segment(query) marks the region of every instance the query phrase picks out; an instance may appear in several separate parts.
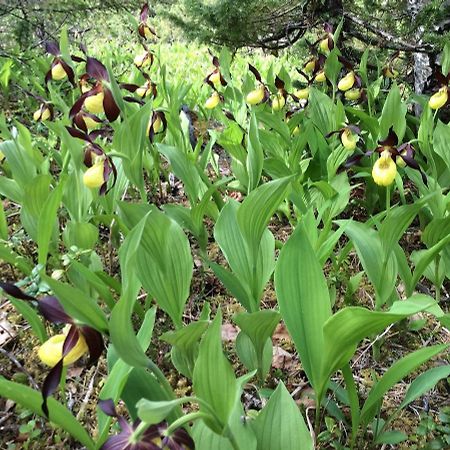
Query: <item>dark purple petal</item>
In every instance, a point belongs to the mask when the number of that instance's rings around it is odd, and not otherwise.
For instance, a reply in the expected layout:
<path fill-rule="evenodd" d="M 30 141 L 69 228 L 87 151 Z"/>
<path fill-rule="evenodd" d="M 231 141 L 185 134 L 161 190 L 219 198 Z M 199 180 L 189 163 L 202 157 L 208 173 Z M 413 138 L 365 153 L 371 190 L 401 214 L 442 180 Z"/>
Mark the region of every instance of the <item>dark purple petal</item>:
<path fill-rule="evenodd" d="M 99 332 L 87 326 L 83 326 L 79 328 L 79 329 L 84 338 L 89 349 L 90 358 L 88 364 L 93 364 L 98 360 L 104 349 L 104 344 L 102 336 Z"/>
<path fill-rule="evenodd" d="M 140 13 L 139 17 L 141 22 L 146 22 L 148 18 L 149 12 L 149 8 L 148 3 L 145 3 L 142 8 L 140 12 Z"/>
<path fill-rule="evenodd" d="M 29 295 L 24 292 L 19 288 L 15 285 L 11 283 L 8 283 L 0 282 L 0 287 L 9 295 L 15 298 L 25 300 L 36 300 L 36 298 Z"/>
<path fill-rule="evenodd" d="M 73 69 L 63 60 L 61 58 L 59 61 L 64 69 L 67 75 L 70 82 L 73 86 L 74 87 L 76 86 L 75 81 L 75 77 Z"/>
<path fill-rule="evenodd" d="M 146 104 L 145 103 L 143 100 L 135 98 L 136 97 L 126 96 L 122 98 L 124 99 L 123 100 L 128 102 L 131 103 L 136 103 L 142 105 Z"/>
<path fill-rule="evenodd" d="M 134 445 L 129 443 L 129 440 L 131 436 L 131 432 L 122 432 L 115 436 L 110 436 L 107 440 L 100 448 L 100 450 L 134 450 L 137 448 L 135 443 Z"/>
<path fill-rule="evenodd" d="M 64 310 L 57 298 L 52 296 L 46 296 L 38 300 L 38 309 L 45 319 L 52 323 L 59 324 L 71 323 L 74 321 L 72 319 Z"/>
<path fill-rule="evenodd" d="M 140 86 L 135 84 L 125 83 L 120 83 L 119 87 L 129 91 L 130 92 L 135 92 Z"/>
<path fill-rule="evenodd" d="M 118 117 L 120 113 L 120 110 L 118 106 L 115 101 L 111 91 L 110 90 L 105 88 L 104 91 L 104 97 L 103 104 L 106 116 L 110 122 L 111 122 L 115 121 Z"/>
<path fill-rule="evenodd" d="M 115 408 L 115 405 L 112 399 L 108 399 L 102 400 L 101 398 L 98 402 L 98 405 L 102 412 L 110 417 L 118 417 L 118 415 Z"/>
<path fill-rule="evenodd" d="M 84 120 L 83 120 L 79 118 L 79 113 L 75 115 L 73 119 L 76 125 L 84 131 L 82 131 L 73 127 L 67 126 L 66 127 L 67 130 L 72 137 L 77 138 L 78 138 L 85 141 L 90 142 L 89 135 L 88 137 L 86 125 L 85 125 Z"/>
<path fill-rule="evenodd" d="M 262 82 L 261 76 L 259 72 L 254 66 L 249 63 L 249 69 L 253 74 L 255 77 L 257 81 Z"/>
<path fill-rule="evenodd" d="M 339 62 L 349 71 L 352 71 L 353 69 L 353 64 L 347 59 L 341 55 L 339 55 L 338 58 Z"/>
<path fill-rule="evenodd" d="M 62 373 L 63 365 L 63 359 L 61 359 L 49 372 L 45 379 L 41 390 L 43 399 L 42 410 L 46 417 L 49 417 L 49 412 L 47 404 L 47 398 L 54 393 L 58 386 L 60 382 Z"/>
<path fill-rule="evenodd" d="M 85 62 L 85 59 L 77 56 L 75 55 L 71 55 L 71 59 L 75 62 L 79 63 L 81 62 Z"/>
<path fill-rule="evenodd" d="M 275 84 L 276 88 L 280 90 L 285 88 L 285 82 L 277 76 L 276 76 L 275 80 Z"/>
<path fill-rule="evenodd" d="M 89 57 L 87 57 L 86 70 L 87 74 L 91 77 L 94 78 L 99 81 L 103 81 L 104 80 L 109 81 L 109 77 L 108 72 L 106 68 L 100 61 L 95 58 Z"/>
<path fill-rule="evenodd" d="M 213 56 L 212 60 L 212 64 L 217 68 L 221 67 L 220 66 L 220 63 L 218 58 L 217 56 Z"/>
<path fill-rule="evenodd" d="M 75 325 L 72 325 L 69 330 L 68 334 L 67 334 L 63 344 L 63 348 L 62 353 L 63 358 L 68 355 L 71 350 L 75 347 L 78 342 L 80 337 L 80 333 Z"/>
<path fill-rule="evenodd" d="M 59 56 L 60 54 L 60 49 L 58 43 L 53 41 L 49 41 L 45 43 L 45 50 L 46 52 L 55 56 Z"/>
<path fill-rule="evenodd" d="M 396 146 L 398 143 L 398 138 L 392 127 L 389 130 L 388 135 L 385 139 L 378 142 L 381 146 L 385 146 L 392 147 Z"/>
<path fill-rule="evenodd" d="M 323 27 L 325 32 L 328 33 L 333 33 L 333 27 L 330 23 L 326 22 L 325 22 Z"/>

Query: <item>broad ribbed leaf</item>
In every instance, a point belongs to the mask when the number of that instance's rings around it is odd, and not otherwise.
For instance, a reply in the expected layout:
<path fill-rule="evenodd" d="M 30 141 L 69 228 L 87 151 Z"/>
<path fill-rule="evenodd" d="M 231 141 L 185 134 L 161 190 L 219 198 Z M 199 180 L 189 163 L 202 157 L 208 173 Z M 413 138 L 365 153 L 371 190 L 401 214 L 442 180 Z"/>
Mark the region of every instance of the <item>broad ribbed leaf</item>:
<path fill-rule="evenodd" d="M 258 186 L 261 176 L 263 167 L 264 156 L 259 136 L 258 128 L 258 124 L 254 111 L 251 116 L 247 141 L 247 147 L 248 151 L 247 158 L 247 169 L 249 182 L 248 185 L 248 194 Z"/>
<path fill-rule="evenodd" d="M 58 224 L 57 219 L 57 213 L 63 194 L 63 189 L 65 184 L 63 179 L 47 198 L 42 207 L 42 210 L 39 216 L 37 231 L 38 257 L 38 263 L 44 265 L 46 264 L 52 235 L 55 230 L 55 224 Z"/>
<path fill-rule="evenodd" d="M 177 327 L 181 326 L 184 307 L 189 295 L 193 268 L 193 261 L 188 240 L 182 229 L 177 223 L 161 212 L 154 210 L 143 219 L 144 225 L 140 246 L 136 253 L 136 268 L 138 277 L 146 291 L 155 298 L 158 304 L 171 318 Z"/>
<path fill-rule="evenodd" d="M 250 339 L 255 349 L 258 363 L 259 375 L 261 382 L 263 379 L 265 374 L 263 372 L 263 359 L 264 349 L 268 341 L 271 337 L 277 324 L 280 320 L 280 313 L 272 310 L 263 310 L 253 313 L 243 313 L 236 315 L 233 319 L 236 324 L 240 327 L 241 331 L 245 333 Z"/>
<path fill-rule="evenodd" d="M 52 398 L 48 398 L 49 420 L 64 430 L 88 449 L 93 450 L 95 446 L 92 440 L 86 431 L 67 408 L 62 405 Z M 36 414 L 43 416 L 41 407 L 42 401 L 42 393 L 21 384 L 9 381 L 0 376 L 0 397 L 9 399 L 19 404 L 23 407 L 32 411 Z"/>
<path fill-rule="evenodd" d="M 434 367 L 419 375 L 411 384 L 406 394 L 404 399 L 398 408 L 402 409 L 410 403 L 414 401 L 423 395 L 430 390 L 442 379 L 447 378 L 450 374 L 450 365 L 440 366 Z"/>
<path fill-rule="evenodd" d="M 281 381 L 277 388 L 270 398 L 267 404 L 258 415 L 252 424 L 257 440 L 257 450 L 313 450 L 313 444 L 312 439 L 304 420 L 297 405 Z"/>
<path fill-rule="evenodd" d="M 406 129 L 406 118 L 407 106 L 402 100 L 400 91 L 396 83 L 394 82 L 385 101 L 379 123 L 380 123 L 380 139 L 385 139 L 387 136 L 391 127 L 398 136 L 399 144 L 402 140 Z"/>
<path fill-rule="evenodd" d="M 350 220 L 351 221 L 336 221 L 341 225 L 345 226 L 345 232 L 352 241 L 357 252 L 362 265 L 376 292 L 376 301 L 378 306 L 383 305 L 390 297 L 394 289 L 397 276 L 397 262 L 394 254 L 392 253 L 388 256 L 386 261 L 385 255 L 379 234 L 368 225 Z"/>
<path fill-rule="evenodd" d="M 383 397 L 387 391 L 411 372 L 434 356 L 440 353 L 449 347 L 449 344 L 443 344 L 422 348 L 407 355 L 394 363 L 375 384 L 371 390 L 367 399 L 361 411 L 361 421 L 366 424 L 370 422 L 374 416 L 374 407 Z"/>
<path fill-rule="evenodd" d="M 178 406 L 184 403 L 186 401 L 182 398 L 174 399 L 175 400 L 157 401 L 153 401 L 142 398 L 136 405 L 139 418 L 144 422 L 151 425 L 160 423 Z"/>
<path fill-rule="evenodd" d="M 445 124 L 439 120 L 438 121 L 436 127 L 433 134 L 433 148 L 436 153 L 441 157 L 447 166 L 448 169 L 450 169 L 450 153 L 448 148 L 448 144 L 450 141 L 450 126 Z"/>
<path fill-rule="evenodd" d="M 367 309 L 359 307 L 348 307 L 341 310 L 332 316 L 324 325 L 323 330 L 324 340 L 323 351 L 320 356 L 322 367 L 321 383 L 319 393 L 323 395 L 323 390 L 326 386 L 331 375 L 350 361 L 356 350 L 357 344 L 364 338 L 383 331 L 390 324 L 427 309 L 437 304 L 432 298 L 424 295 L 416 295 L 407 300 L 395 302 L 389 311 L 385 312 L 371 311 Z"/>
<path fill-rule="evenodd" d="M 268 229 L 263 229 L 257 246 L 256 261 L 250 247 L 250 243 L 240 228 L 238 221 L 240 211 L 244 206 L 235 201 L 229 201 L 222 210 L 214 230 L 214 236 L 230 266 L 232 270 L 234 277 L 230 275 L 222 268 L 213 267 L 217 275 L 230 290 L 248 311 L 256 311 L 264 288 L 274 270 L 274 257 L 275 245 L 272 233 Z"/>
<path fill-rule="evenodd" d="M 12 304 L 25 319 L 29 324 L 41 343 L 45 342 L 48 338 L 46 330 L 42 320 L 34 308 L 30 306 L 28 302 L 17 299 L 10 297 L 9 300 Z"/>
<path fill-rule="evenodd" d="M 298 227 L 282 249 L 275 271 L 275 286 L 278 302 L 282 316 L 293 339 L 300 357 L 301 362 L 311 384 L 317 390 L 320 380 L 320 369 L 324 354 L 324 340 L 322 328 L 331 315 L 331 304 L 327 284 L 321 266 L 313 249 L 302 227 Z"/>
<path fill-rule="evenodd" d="M 215 412 L 220 423 L 210 420 L 205 423 L 214 431 L 220 434 L 223 430 L 228 422 L 236 401 L 236 397 L 240 388 L 235 377 L 232 366 L 223 353 L 221 337 L 221 315 L 220 309 L 214 320 L 205 334 L 200 344 L 198 358 L 194 369 L 193 382 L 193 386 L 195 395 L 208 403 Z M 209 412 L 200 405 L 200 411 L 207 413 Z"/>
<path fill-rule="evenodd" d="M 112 399 L 115 404 L 118 401 L 129 375 L 133 368 L 122 359 L 117 360 L 109 373 L 104 385 L 99 394 L 99 398 L 104 399 Z M 146 351 L 152 337 L 156 311 L 156 308 L 151 308 L 147 313 L 140 329 L 137 335 L 137 339 L 143 351 Z M 96 440 L 101 443 L 107 438 L 111 419 L 99 409 L 98 418 L 99 438 Z"/>

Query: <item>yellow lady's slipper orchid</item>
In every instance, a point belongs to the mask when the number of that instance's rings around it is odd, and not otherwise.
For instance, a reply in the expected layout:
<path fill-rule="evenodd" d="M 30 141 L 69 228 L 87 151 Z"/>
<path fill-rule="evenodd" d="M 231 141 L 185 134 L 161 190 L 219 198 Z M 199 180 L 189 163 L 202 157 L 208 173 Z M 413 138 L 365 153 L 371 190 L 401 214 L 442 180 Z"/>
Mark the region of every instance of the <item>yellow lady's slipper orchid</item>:
<path fill-rule="evenodd" d="M 53 80 L 61 80 L 67 77 L 67 74 L 64 68 L 60 62 L 59 62 L 51 68 L 51 76 Z"/>
<path fill-rule="evenodd" d="M 104 184 L 105 180 L 104 175 L 104 160 L 96 161 L 94 165 L 87 169 L 83 176 L 83 182 L 86 187 L 94 189 L 100 187 Z"/>
<path fill-rule="evenodd" d="M 294 92 L 294 96 L 298 98 L 299 99 L 307 100 L 309 96 L 309 88 L 302 88 L 304 89 L 300 89 Z"/>
<path fill-rule="evenodd" d="M 153 125 L 153 129 L 155 134 L 160 133 L 158 132 L 162 131 L 163 123 L 160 117 L 158 116 L 154 122 Z M 149 136 L 150 134 L 150 132 L 152 121 L 151 117 L 149 121 L 147 126 L 146 135 Z"/>
<path fill-rule="evenodd" d="M 326 76 L 324 70 L 320 70 L 316 75 L 314 79 L 315 82 L 325 82 L 326 80 Z"/>
<path fill-rule="evenodd" d="M 139 68 L 145 67 L 146 65 L 150 64 L 152 59 L 150 55 L 147 51 L 144 52 L 138 55 L 134 58 L 134 64 Z"/>
<path fill-rule="evenodd" d="M 356 88 L 352 89 L 346 90 L 344 95 L 347 100 L 349 100 L 353 101 L 358 100 L 361 96 L 361 90 Z"/>
<path fill-rule="evenodd" d="M 104 112 L 104 108 L 103 103 L 104 99 L 104 95 L 103 91 L 102 91 L 97 94 L 87 97 L 84 102 L 84 106 L 88 112 L 95 114 Z"/>
<path fill-rule="evenodd" d="M 397 70 L 388 66 L 383 69 L 383 73 L 386 78 L 394 79 L 398 77 L 399 73 Z"/>
<path fill-rule="evenodd" d="M 209 77 L 209 81 L 213 83 L 213 84 L 217 84 L 220 83 L 221 79 L 221 75 L 219 70 L 217 68 Z"/>
<path fill-rule="evenodd" d="M 308 73 L 313 72 L 314 69 L 316 65 L 316 59 L 314 58 L 310 60 L 304 65 L 303 70 Z"/>
<path fill-rule="evenodd" d="M 258 88 L 250 92 L 246 97 L 246 103 L 247 103 L 251 105 L 255 105 L 260 103 L 264 100 L 265 90 L 264 85 L 260 84 Z"/>
<path fill-rule="evenodd" d="M 51 116 L 51 109 L 44 105 L 40 105 L 42 106 L 37 110 L 35 111 L 33 115 L 33 119 L 36 121 L 43 121 L 41 122 L 48 120 Z"/>
<path fill-rule="evenodd" d="M 447 86 L 444 86 L 439 89 L 439 91 L 432 95 L 428 103 L 431 109 L 436 110 L 442 107 L 447 103 L 448 99 L 448 90 Z"/>
<path fill-rule="evenodd" d="M 355 150 L 357 142 L 358 142 L 359 138 L 357 134 L 352 133 L 352 131 L 348 128 L 346 128 L 342 131 L 341 136 L 341 141 L 343 146 L 346 150 L 351 151 Z"/>
<path fill-rule="evenodd" d="M 320 50 L 324 53 L 328 53 L 330 51 L 329 44 L 329 38 L 327 35 L 327 37 L 321 40 L 319 44 L 319 46 Z"/>
<path fill-rule="evenodd" d="M 66 334 L 59 334 L 51 337 L 40 346 L 38 350 L 38 355 L 41 361 L 48 366 L 53 367 L 60 361 L 62 357 L 63 345 L 66 338 Z M 63 363 L 64 366 L 70 365 L 82 357 L 89 350 L 87 344 L 83 335 L 79 334 L 78 340 L 76 344 L 64 358 Z"/>
<path fill-rule="evenodd" d="M 272 107 L 273 111 L 278 111 L 282 109 L 285 106 L 286 102 L 286 101 L 283 95 L 282 94 L 278 94 L 273 100 L 272 103 Z"/>
<path fill-rule="evenodd" d="M 373 167 L 372 174 L 374 181 L 377 185 L 383 186 L 387 186 L 391 185 L 394 180 L 397 173 L 397 167 L 391 156 L 390 152 L 388 150 L 384 150 L 381 154 L 379 158 L 375 163 Z"/>
<path fill-rule="evenodd" d="M 87 129 L 93 129 L 99 126 L 101 122 L 98 122 L 93 119 L 94 118 L 87 116 L 89 115 L 83 115 L 83 120 L 85 124 Z"/>
<path fill-rule="evenodd" d="M 347 91 L 352 88 L 355 82 L 356 81 L 355 76 L 353 71 L 350 71 L 347 75 L 340 80 L 338 84 L 338 89 L 341 91 Z"/>
<path fill-rule="evenodd" d="M 152 94 L 152 85 L 150 81 L 149 81 L 137 89 L 135 91 L 138 96 L 142 98 L 145 97 L 150 96 L 148 95 Z"/>
<path fill-rule="evenodd" d="M 205 108 L 208 109 L 214 109 L 220 102 L 220 97 L 219 93 L 215 91 L 216 92 L 213 92 L 211 96 L 206 100 L 205 104 Z"/>

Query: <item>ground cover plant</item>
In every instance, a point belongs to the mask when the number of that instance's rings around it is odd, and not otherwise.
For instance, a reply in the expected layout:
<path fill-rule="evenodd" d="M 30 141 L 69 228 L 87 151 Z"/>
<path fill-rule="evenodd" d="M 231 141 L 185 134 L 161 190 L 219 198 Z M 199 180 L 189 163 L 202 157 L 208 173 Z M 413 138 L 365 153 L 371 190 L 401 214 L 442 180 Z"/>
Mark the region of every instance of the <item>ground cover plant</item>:
<path fill-rule="evenodd" d="M 5 369 L 0 373 L 2 443 L 5 448 L 169 449 L 280 450 L 314 449 L 443 448 L 450 446 L 449 394 L 450 160 L 450 126 L 446 115 L 450 101 L 450 44 L 443 45 L 430 95 L 418 95 L 401 76 L 402 56 L 396 51 L 381 59 L 369 47 L 351 61 L 341 45 L 342 22 L 317 28 L 303 60 L 234 53 L 225 47 L 207 51 L 190 44 L 160 42 L 158 19 L 146 3 L 137 16 L 126 15 L 132 35 L 122 49 L 69 38 L 67 27 L 22 69 L 6 58 L 0 72 L 0 81 L 7 104 L 12 88 L 24 95 L 20 117 L 5 109 L 0 119 L 0 241 L 2 305 L 0 350 Z"/>

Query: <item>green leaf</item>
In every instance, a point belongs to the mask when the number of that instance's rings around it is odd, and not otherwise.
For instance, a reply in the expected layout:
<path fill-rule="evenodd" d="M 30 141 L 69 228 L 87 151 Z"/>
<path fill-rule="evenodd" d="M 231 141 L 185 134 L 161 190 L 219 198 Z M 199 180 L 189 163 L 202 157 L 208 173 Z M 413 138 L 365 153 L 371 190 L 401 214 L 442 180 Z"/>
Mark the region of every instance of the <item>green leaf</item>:
<path fill-rule="evenodd" d="M 330 97 L 316 89 L 310 89 L 309 100 L 309 107 L 311 120 L 323 136 L 336 129 L 334 114 L 335 114 L 335 105 Z"/>
<path fill-rule="evenodd" d="M 320 356 L 322 369 L 320 392 L 324 389 L 328 382 L 329 377 L 337 370 L 341 368 L 350 361 L 356 350 L 357 344 L 366 337 L 380 332 L 392 323 L 396 322 L 433 306 L 437 303 L 430 297 L 423 295 L 416 295 L 408 299 L 395 302 L 388 312 L 371 311 L 367 309 L 359 307 L 347 307 L 334 314 L 323 326 L 324 341 L 323 350 Z"/>
<path fill-rule="evenodd" d="M 182 326 L 182 316 L 185 304 L 188 299 L 193 268 L 193 261 L 188 240 L 182 229 L 177 223 L 161 212 L 155 209 L 142 219 L 143 225 L 140 246 L 136 253 L 136 267 L 137 275 L 146 291 L 155 298 L 158 304 L 171 318 L 177 327 Z"/>
<path fill-rule="evenodd" d="M 450 169 L 450 153 L 448 150 L 448 142 L 450 142 L 450 126 L 445 124 L 438 119 L 433 135 L 433 148 L 436 153 L 440 156 L 447 166 L 448 169 Z"/>
<path fill-rule="evenodd" d="M 136 405 L 137 409 L 138 417 L 144 422 L 150 425 L 157 424 L 161 422 L 178 406 L 184 403 L 186 399 L 182 398 L 172 400 L 162 401 L 153 401 L 142 398 Z"/>
<path fill-rule="evenodd" d="M 409 387 L 404 399 L 400 405 L 399 404 L 399 409 L 403 409 L 409 404 L 417 399 L 433 388 L 441 379 L 447 378 L 450 374 L 450 365 L 443 365 L 445 366 L 440 366 L 429 369 L 425 372 L 416 377 Z"/>
<path fill-rule="evenodd" d="M 257 450 L 313 450 L 313 441 L 303 418 L 297 405 L 281 381 L 266 405 L 251 424 L 254 430 L 257 440 Z"/>
<path fill-rule="evenodd" d="M 105 315 L 96 302 L 79 289 L 53 279 L 43 274 L 42 273 L 42 278 L 51 288 L 63 307 L 66 313 L 74 319 L 79 321 L 84 324 L 88 325 L 102 333 L 106 333 L 108 330 L 108 323 Z"/>
<path fill-rule="evenodd" d="M 237 214 L 237 219 L 244 238 L 252 252 L 253 255 L 257 254 L 257 250 L 266 227 L 274 213 L 287 194 L 288 187 L 292 179 L 291 177 L 286 177 L 263 184 L 249 194 L 242 203 Z"/>
<path fill-rule="evenodd" d="M 372 229 L 368 225 L 351 220 L 349 221 L 337 221 L 338 224 L 346 226 L 345 231 L 352 241 L 365 271 L 367 275 L 374 287 L 376 294 L 376 301 L 378 306 L 383 305 L 390 297 L 395 287 L 395 283 L 397 276 L 397 267 L 395 255 L 391 253 L 386 259 L 379 233 Z"/>
<path fill-rule="evenodd" d="M 38 338 L 41 343 L 45 342 L 48 338 L 46 330 L 41 318 L 40 317 L 33 307 L 32 307 L 25 301 L 17 299 L 13 297 L 9 297 L 9 300 L 18 311 L 25 319 L 30 325 L 33 331 Z"/>
<path fill-rule="evenodd" d="M 67 432 L 89 450 L 93 450 L 95 446 L 92 440 L 86 431 L 82 426 L 75 418 L 68 409 L 59 403 L 53 398 L 48 398 L 49 420 L 56 425 L 60 427 Z M 39 392 L 21 384 L 9 381 L 4 378 L 0 377 L 0 397 L 6 398 L 15 402 L 41 416 L 44 416 L 41 408 L 42 402 L 42 394 Z"/>
<path fill-rule="evenodd" d="M 163 334 L 160 339 L 167 342 L 172 345 L 172 361 L 177 370 L 188 378 L 192 378 L 193 372 L 198 354 L 198 342 L 208 326 L 208 321 L 204 320 L 199 320 L 181 328 L 175 331 L 170 331 Z"/>
<path fill-rule="evenodd" d="M 258 123 L 254 112 L 252 112 L 250 120 L 247 142 L 247 147 L 248 151 L 247 158 L 247 169 L 249 181 L 248 188 L 248 194 L 258 186 L 261 176 L 263 167 L 264 156 L 259 136 L 258 127 Z"/>
<path fill-rule="evenodd" d="M 4 243 L 0 241 L 0 259 L 5 262 L 6 262 L 19 269 L 23 274 L 27 276 L 31 275 L 33 267 L 31 263 L 27 259 L 20 255 L 16 253 L 11 249 Z"/>
<path fill-rule="evenodd" d="M 407 355 L 394 363 L 375 384 L 371 390 L 367 399 L 361 411 L 361 421 L 366 424 L 372 420 L 374 413 L 374 406 L 383 398 L 384 394 L 407 375 L 434 356 L 440 353 L 449 347 L 450 344 L 443 344 L 422 348 Z"/>
<path fill-rule="evenodd" d="M 52 235 L 55 230 L 55 222 L 58 224 L 57 212 L 62 199 L 64 184 L 65 186 L 64 180 L 62 180 L 47 198 L 42 207 L 42 210 L 39 216 L 37 232 L 38 256 L 38 263 L 45 266 L 47 259 L 51 239 Z"/>
<path fill-rule="evenodd" d="M 239 225 L 239 216 L 242 205 L 235 201 L 229 201 L 222 209 L 214 229 L 214 236 L 229 264 L 233 274 L 212 263 L 212 268 L 228 289 L 243 305 L 249 311 L 256 311 L 264 288 L 274 270 L 274 253 L 275 245 L 273 236 L 270 231 L 264 228 L 257 244 L 256 252 L 252 253 L 249 243 Z M 254 210 L 253 215 L 258 213 Z"/>
<path fill-rule="evenodd" d="M 384 432 L 378 436 L 377 437 L 375 441 L 376 444 L 384 444 L 395 445 L 408 439 L 408 435 L 406 433 L 396 430 L 390 430 L 392 431 L 388 431 Z"/>
<path fill-rule="evenodd" d="M 385 139 L 389 132 L 389 130 L 392 126 L 394 131 L 397 134 L 399 142 L 402 142 L 406 128 L 406 119 L 407 105 L 402 100 L 400 91 L 395 81 L 390 90 L 385 102 L 380 119 L 380 139 Z"/>
<path fill-rule="evenodd" d="M 196 396 L 209 404 L 217 416 L 217 420 L 210 420 L 206 421 L 207 425 L 214 431 L 220 434 L 227 424 L 236 401 L 236 397 L 240 389 L 234 374 L 233 368 L 223 353 L 221 337 L 221 313 L 220 309 L 209 328 L 206 332 L 200 344 L 198 358 L 194 369 L 193 382 L 193 386 Z M 200 405 L 200 411 L 208 414 L 209 410 Z"/>
<path fill-rule="evenodd" d="M 203 421 L 199 421 L 194 424 L 193 430 L 193 437 L 195 444 L 196 450 L 234 450 L 229 440 L 221 435 L 214 432 L 209 427 L 205 425 Z"/>
<path fill-rule="evenodd" d="M 271 337 L 274 331 L 276 326 L 280 320 L 280 313 L 272 310 L 262 310 L 254 313 L 242 313 L 234 316 L 233 320 L 239 327 L 250 339 L 255 349 L 258 363 L 258 375 L 261 381 L 263 381 L 266 375 L 263 370 L 264 365 L 263 362 L 264 349 L 268 341 Z"/>
<path fill-rule="evenodd" d="M 108 375 L 99 395 L 99 399 L 111 399 L 117 404 L 129 375 L 133 368 L 122 359 L 118 359 L 115 363 Z M 156 308 L 151 308 L 147 312 L 144 320 L 137 335 L 137 340 L 143 351 L 148 348 L 152 336 L 156 312 Z M 106 440 L 111 422 L 111 418 L 99 410 L 98 415 L 98 420 L 99 436 L 97 440 L 97 445 L 102 443 Z"/>
<path fill-rule="evenodd" d="M 317 390 L 320 380 L 320 370 L 322 361 L 324 357 L 324 340 L 322 328 L 331 315 L 331 304 L 327 284 L 320 264 L 303 228 L 299 226 L 284 246 L 280 254 L 275 271 L 275 288 L 280 309 L 283 318 L 296 346 L 303 367 L 312 386 Z"/>

